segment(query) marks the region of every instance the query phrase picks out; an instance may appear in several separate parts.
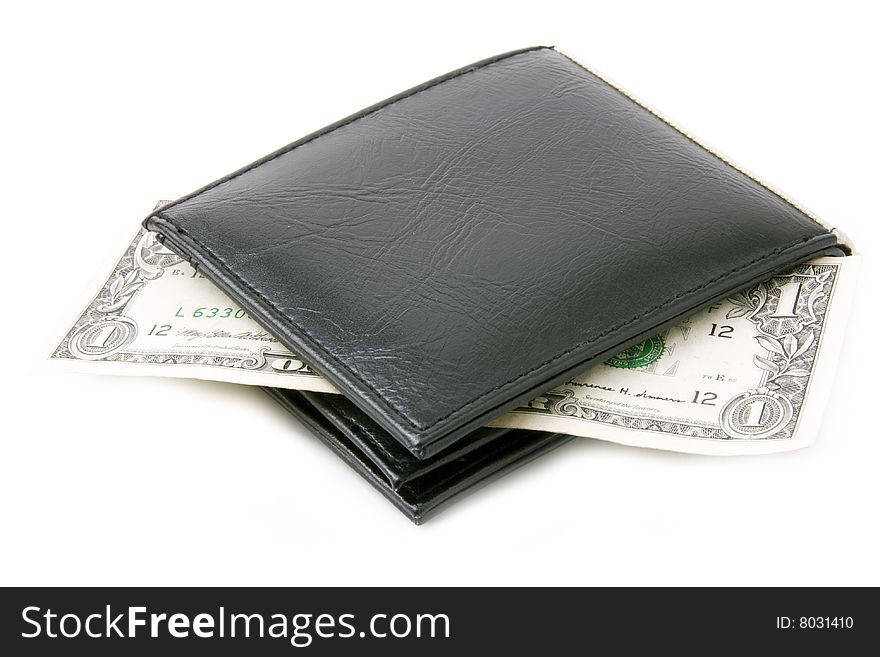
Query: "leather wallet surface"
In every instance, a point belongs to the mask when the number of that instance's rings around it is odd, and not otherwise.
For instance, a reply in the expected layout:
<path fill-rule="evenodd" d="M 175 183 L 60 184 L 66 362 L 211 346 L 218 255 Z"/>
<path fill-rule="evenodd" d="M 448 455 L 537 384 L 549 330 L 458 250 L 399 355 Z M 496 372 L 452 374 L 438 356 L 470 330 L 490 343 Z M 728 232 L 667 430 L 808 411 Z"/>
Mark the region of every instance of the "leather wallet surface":
<path fill-rule="evenodd" d="M 836 233 L 702 146 L 607 82 L 553 48 L 538 47 L 500 55 L 437 78 L 335 123 L 162 208 L 144 224 L 251 313 L 254 318 L 328 379 L 354 404 L 417 458 L 429 458 L 466 439 L 483 423 L 730 293 L 839 243 Z M 322 416 L 320 431 L 341 442 L 339 423 Z"/>
<path fill-rule="evenodd" d="M 263 388 L 266 392 L 302 422 L 346 462 L 414 522 L 418 524 L 445 504 L 467 491 L 492 480 L 571 440 L 571 436 L 523 430 L 478 430 L 477 435 L 461 441 L 464 445 L 454 447 L 426 460 L 419 460 L 401 447 L 388 433 L 341 396 L 322 393 L 309 393 L 273 388 Z"/>

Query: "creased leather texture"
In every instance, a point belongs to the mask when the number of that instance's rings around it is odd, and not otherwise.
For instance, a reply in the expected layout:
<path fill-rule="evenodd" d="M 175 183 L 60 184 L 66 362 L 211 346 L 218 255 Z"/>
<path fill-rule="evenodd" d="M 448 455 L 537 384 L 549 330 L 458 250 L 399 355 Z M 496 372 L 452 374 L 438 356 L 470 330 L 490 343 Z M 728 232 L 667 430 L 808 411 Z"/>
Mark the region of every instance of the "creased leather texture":
<path fill-rule="evenodd" d="M 389 459 L 375 445 L 392 445 L 396 441 L 356 408 L 338 395 L 300 392 L 274 388 L 263 388 L 267 393 L 302 422 L 346 462 L 415 523 L 420 525 L 427 517 L 459 496 L 504 474 L 571 440 L 572 436 L 520 430 L 499 430 L 491 437 L 484 435 L 479 439 L 461 441 L 472 445 L 472 449 L 452 454 L 445 452 L 429 460 L 420 461 L 411 455 L 401 454 Z M 402 468 L 406 473 L 404 482 L 396 473 L 389 478 L 388 471 L 398 473 Z M 369 451 L 363 448 L 371 442 L 373 446 Z M 352 441 L 352 435 L 360 436 Z M 409 468 L 403 464 L 409 460 Z"/>
<path fill-rule="evenodd" d="M 838 242 L 835 235 L 782 198 L 723 161 L 553 48 L 533 48 L 492 58 L 431 81 L 338 122 L 169 205 L 147 219 L 145 225 L 245 307 L 253 317 L 329 379 L 358 406 L 419 458 L 437 454 L 488 420 L 708 304 Z"/>

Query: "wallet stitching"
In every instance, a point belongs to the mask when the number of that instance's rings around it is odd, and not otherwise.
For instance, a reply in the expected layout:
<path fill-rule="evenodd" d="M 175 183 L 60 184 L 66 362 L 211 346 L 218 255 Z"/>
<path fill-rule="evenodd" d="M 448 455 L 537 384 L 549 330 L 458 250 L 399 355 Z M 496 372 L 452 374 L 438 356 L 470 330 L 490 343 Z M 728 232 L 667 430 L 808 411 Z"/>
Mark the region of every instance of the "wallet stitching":
<path fill-rule="evenodd" d="M 175 224 L 162 210 L 156 216 L 164 219 L 179 233 L 187 236 L 198 246 L 203 249 L 234 279 L 250 291 L 277 313 L 279 319 L 304 335 L 327 357 L 340 366 L 375 395 L 377 401 L 413 428 L 424 431 L 440 425 L 446 420 L 490 394 L 518 381 L 544 368 L 554 362 L 616 331 L 626 327 L 661 309 L 722 279 L 767 259 L 812 240 L 826 237 L 832 233 L 827 232 L 812 236 L 808 236 L 788 244 L 778 247 L 767 253 L 710 279 L 699 285 L 679 293 L 635 316 L 603 331 L 589 339 L 579 343 L 548 359 L 531 369 L 504 382 L 480 394 L 476 397 L 437 419 L 432 424 L 420 424 L 406 415 L 404 411 L 394 406 L 367 381 L 354 372 L 350 366 L 329 351 L 307 330 L 285 315 L 277 305 L 233 271 L 215 251 L 188 232 Z"/>

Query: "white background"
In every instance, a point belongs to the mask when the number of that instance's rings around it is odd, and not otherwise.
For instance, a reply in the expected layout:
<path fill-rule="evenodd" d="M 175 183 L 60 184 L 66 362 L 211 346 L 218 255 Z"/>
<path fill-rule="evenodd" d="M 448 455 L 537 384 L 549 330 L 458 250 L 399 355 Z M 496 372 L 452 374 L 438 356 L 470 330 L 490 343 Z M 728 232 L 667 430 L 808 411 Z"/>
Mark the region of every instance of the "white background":
<path fill-rule="evenodd" d="M 708 3 L 453 3 L 290 4 L 149 2 L 137 5 L 21 2 L 0 17 L 3 217 L 0 321 L 3 377 L 0 458 L 0 584 L 234 585 L 369 584 L 880 584 L 877 502 L 880 497 L 878 286 L 878 18 L 870 3 L 732 3 L 723 11 Z M 180 196 L 308 132 L 433 76 L 500 52 L 535 44 L 560 45 L 849 234 L 866 258 L 836 382 L 817 445 L 804 451 L 764 457 L 714 458 L 655 452 L 579 440 L 472 495 L 417 528 L 261 392 L 233 385 L 39 372 L 40 349 L 123 233 L 132 230 L 157 199 Z"/>

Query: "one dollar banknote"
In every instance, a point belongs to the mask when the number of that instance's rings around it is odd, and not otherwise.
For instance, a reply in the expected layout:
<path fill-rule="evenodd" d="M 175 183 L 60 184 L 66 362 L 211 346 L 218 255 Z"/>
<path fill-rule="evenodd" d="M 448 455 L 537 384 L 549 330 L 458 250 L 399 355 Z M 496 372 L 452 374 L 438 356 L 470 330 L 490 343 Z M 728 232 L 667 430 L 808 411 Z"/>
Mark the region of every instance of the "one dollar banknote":
<path fill-rule="evenodd" d="M 96 278 L 78 316 L 64 325 L 63 336 L 53 343 L 48 361 L 54 366 L 80 372 L 106 374 L 179 377 L 336 393 L 335 388 L 251 319 L 246 312 L 186 262 L 159 242 L 152 233 L 140 228 L 125 244 L 110 266 Z"/>
<path fill-rule="evenodd" d="M 638 446 L 708 454 L 751 454 L 794 449 L 814 442 L 830 389 L 859 262 L 858 256 L 817 258 L 754 285 L 623 352 L 491 422 L 492 426 L 558 432 Z M 334 393 L 336 388 L 270 335 L 215 286 L 144 230 L 140 228 L 97 279 L 77 313 L 53 342 L 48 359 L 53 366 L 79 371 L 109 374 L 173 376 Z"/>

